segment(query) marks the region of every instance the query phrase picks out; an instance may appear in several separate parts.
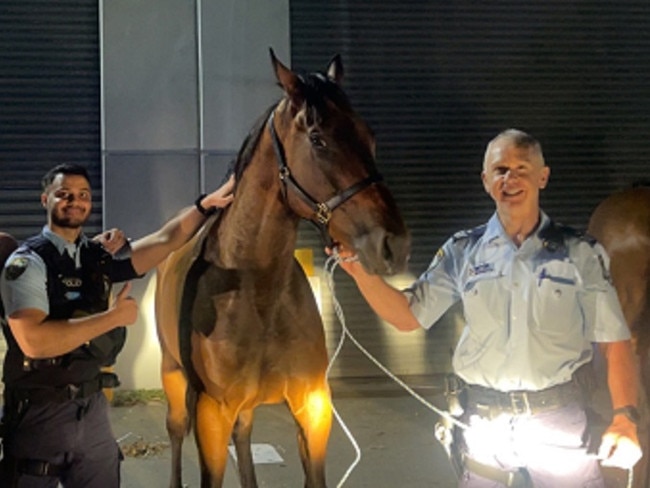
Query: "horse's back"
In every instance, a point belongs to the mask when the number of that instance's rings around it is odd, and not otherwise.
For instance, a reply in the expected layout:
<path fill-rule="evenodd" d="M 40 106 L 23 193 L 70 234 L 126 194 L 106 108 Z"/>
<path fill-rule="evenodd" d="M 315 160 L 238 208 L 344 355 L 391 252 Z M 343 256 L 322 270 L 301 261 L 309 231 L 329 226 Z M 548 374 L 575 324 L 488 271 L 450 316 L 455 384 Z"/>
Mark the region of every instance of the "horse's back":
<path fill-rule="evenodd" d="M 617 192 L 609 196 L 598 205 L 592 214 L 589 224 L 589 233 L 598 239 L 610 253 L 624 247 L 637 246 L 641 248 L 646 247 L 650 248 L 650 187 L 636 187 Z"/>

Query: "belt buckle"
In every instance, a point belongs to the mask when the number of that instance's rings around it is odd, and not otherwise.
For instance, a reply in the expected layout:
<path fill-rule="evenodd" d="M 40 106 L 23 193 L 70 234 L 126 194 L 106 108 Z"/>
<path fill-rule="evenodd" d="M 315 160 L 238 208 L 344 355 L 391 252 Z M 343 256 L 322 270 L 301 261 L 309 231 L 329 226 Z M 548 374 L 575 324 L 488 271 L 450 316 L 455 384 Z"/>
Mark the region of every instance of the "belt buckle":
<path fill-rule="evenodd" d="M 528 392 L 523 391 L 521 392 L 509 392 L 508 394 L 510 401 L 510 406 L 512 410 L 513 414 L 517 415 L 528 414 L 532 413 L 528 396 Z"/>

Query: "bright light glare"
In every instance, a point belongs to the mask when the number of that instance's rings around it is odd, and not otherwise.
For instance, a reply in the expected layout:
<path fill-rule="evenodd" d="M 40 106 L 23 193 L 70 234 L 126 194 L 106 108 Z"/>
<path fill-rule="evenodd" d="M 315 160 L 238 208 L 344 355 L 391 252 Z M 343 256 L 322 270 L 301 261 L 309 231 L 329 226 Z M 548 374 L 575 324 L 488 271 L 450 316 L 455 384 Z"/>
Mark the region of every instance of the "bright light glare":
<path fill-rule="evenodd" d="M 306 406 L 310 420 L 310 425 L 318 425 L 331 415 L 331 405 L 328 394 L 324 391 L 318 391 L 312 392 L 308 395 Z"/>
<path fill-rule="evenodd" d="M 574 471 L 576 466 L 584 459 L 585 452 L 580 440 L 574 434 L 560 429 L 550 429 L 544 423 L 543 419 L 524 416 L 513 417 L 509 415 L 503 415 L 491 420 L 484 419 L 476 415 L 471 417 L 469 429 L 463 432 L 471 449 L 471 457 L 479 462 L 489 463 L 497 455 L 502 462 L 512 466 L 524 466 L 530 463 L 538 463 L 541 458 L 547 466 L 553 466 L 553 471 L 559 475 L 568 474 Z"/>

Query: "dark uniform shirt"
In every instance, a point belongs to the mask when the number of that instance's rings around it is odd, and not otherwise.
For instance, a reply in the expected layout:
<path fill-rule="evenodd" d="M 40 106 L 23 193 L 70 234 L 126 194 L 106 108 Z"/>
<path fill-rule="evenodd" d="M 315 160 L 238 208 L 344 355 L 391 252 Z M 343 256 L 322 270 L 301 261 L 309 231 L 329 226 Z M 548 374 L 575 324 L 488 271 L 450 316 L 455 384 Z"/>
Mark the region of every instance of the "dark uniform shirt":
<path fill-rule="evenodd" d="M 96 243 L 91 241 L 83 233 L 76 243 L 69 243 L 54 233 L 46 226 L 35 241 L 28 240 L 13 253 L 7 261 L 0 280 L 0 291 L 7 316 L 20 309 L 40 309 L 52 319 L 65 319 L 100 312 L 106 310 L 112 282 L 126 281 L 138 277 L 129 259 L 115 259 Z M 103 362 L 94 355 L 95 343 L 86 344 L 63 356 L 33 361 L 23 355 L 7 326 L 5 332 L 8 345 L 3 376 L 5 386 L 27 388 L 58 387 L 90 381 L 98 375 Z M 100 336 L 98 344 L 105 344 L 106 336 Z"/>

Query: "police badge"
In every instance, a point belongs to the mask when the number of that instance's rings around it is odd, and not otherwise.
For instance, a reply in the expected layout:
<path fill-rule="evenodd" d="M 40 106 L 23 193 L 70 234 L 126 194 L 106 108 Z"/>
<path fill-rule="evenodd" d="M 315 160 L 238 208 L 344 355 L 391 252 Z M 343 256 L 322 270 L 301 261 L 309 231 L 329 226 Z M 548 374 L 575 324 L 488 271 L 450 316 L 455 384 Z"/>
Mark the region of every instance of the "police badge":
<path fill-rule="evenodd" d="M 6 267 L 5 270 L 5 276 L 8 281 L 12 281 L 16 279 L 21 276 L 26 269 L 30 261 L 27 258 L 18 256 L 12 259 Z"/>

